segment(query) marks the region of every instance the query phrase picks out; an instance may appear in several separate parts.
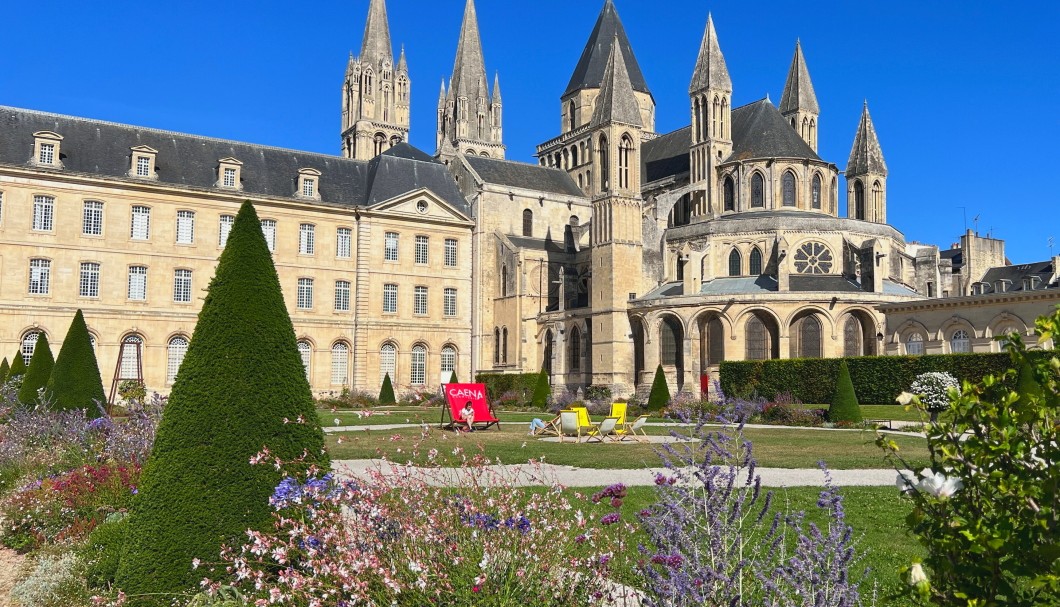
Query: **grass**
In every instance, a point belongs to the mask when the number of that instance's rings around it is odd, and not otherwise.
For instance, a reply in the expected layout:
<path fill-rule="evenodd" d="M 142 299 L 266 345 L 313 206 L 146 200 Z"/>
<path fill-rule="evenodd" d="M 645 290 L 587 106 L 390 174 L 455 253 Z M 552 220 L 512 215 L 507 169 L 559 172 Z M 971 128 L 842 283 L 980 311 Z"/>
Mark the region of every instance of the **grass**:
<path fill-rule="evenodd" d="M 383 456 L 398 462 L 425 463 L 427 450 L 437 449 L 443 457 L 459 445 L 466 452 L 481 452 L 490 459 L 510 464 L 542 459 L 553 464 L 589 468 L 607 468 L 630 469 L 660 466 L 656 450 L 659 445 L 624 443 L 585 444 L 546 442 L 526 435 L 526 428 L 519 424 L 469 434 L 438 430 L 433 426 L 424 437 L 419 428 L 328 434 L 327 445 L 332 459 L 371 459 Z M 781 468 L 815 468 L 821 459 L 833 469 L 887 468 L 881 450 L 874 445 L 874 433 L 853 431 L 832 432 L 812 429 L 764 429 L 750 428 L 745 430 L 745 437 L 753 442 L 759 466 Z M 927 452 L 925 440 L 917 437 L 893 436 L 913 466 L 927 465 Z M 666 434 L 668 429 L 650 428 L 651 433 Z"/>

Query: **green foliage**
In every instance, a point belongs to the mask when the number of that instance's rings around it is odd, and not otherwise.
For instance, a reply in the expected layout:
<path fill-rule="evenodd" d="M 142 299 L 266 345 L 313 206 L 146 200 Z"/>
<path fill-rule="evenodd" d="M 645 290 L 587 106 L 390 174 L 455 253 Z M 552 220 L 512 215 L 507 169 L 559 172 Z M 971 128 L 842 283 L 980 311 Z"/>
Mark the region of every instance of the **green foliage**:
<path fill-rule="evenodd" d="M 1000 376 L 1008 366 L 1009 358 L 1005 353 L 972 353 L 935 355 L 855 357 L 847 359 L 856 392 L 862 402 L 876 404 L 893 403 L 896 397 L 907 390 L 917 376 L 929 372 L 948 372 L 960 381 L 977 382 L 988 375 Z M 746 361 L 723 361 L 720 366 L 720 383 L 725 394 L 738 397 L 761 396 L 771 400 L 777 393 L 790 392 L 801 401 L 807 403 L 828 403 L 835 390 L 834 380 L 838 375 L 839 359 L 781 359 Z M 1042 357 L 1042 352 L 1032 352 L 1032 358 Z"/>
<path fill-rule="evenodd" d="M 10 367 L 6 356 L 0 364 L 0 385 L 7 381 L 6 380 L 10 370 Z"/>
<path fill-rule="evenodd" d="M 378 400 L 380 405 L 392 405 L 396 403 L 396 398 L 391 380 L 388 372 L 384 377 L 383 383 L 379 395 Z"/>
<path fill-rule="evenodd" d="M 668 405 L 671 397 L 662 365 L 658 365 L 647 401 L 646 409 L 652 411 L 660 411 Z"/>
<path fill-rule="evenodd" d="M 81 559 L 85 565 L 85 578 L 90 588 L 101 589 L 109 588 L 113 583 L 119 566 L 121 553 L 127 530 L 127 517 L 123 514 L 116 513 L 103 523 L 97 526 L 89 535 L 84 545 L 80 548 L 79 552 Z"/>
<path fill-rule="evenodd" d="M 47 393 L 56 409 L 84 409 L 90 418 L 99 417 L 102 412 L 97 403 L 106 405 L 106 397 L 95 353 L 92 347 L 88 330 L 81 310 L 78 309 L 64 340 L 47 384 Z"/>
<path fill-rule="evenodd" d="M 923 563 L 927 576 L 923 577 L 917 564 L 904 570 L 917 594 L 937 605 L 1042 607 L 1060 604 L 1060 545 L 1055 536 L 1060 514 L 1060 398 L 1060 362 L 1055 351 L 1045 351 L 1043 356 L 1030 356 L 1019 337 L 1011 335 L 1006 345 L 1011 363 L 1002 374 L 988 376 L 976 383 L 965 382 L 961 394 L 952 393 L 951 415 L 926 427 L 931 462 L 930 468 L 920 472 L 920 480 L 909 478 L 905 490 L 915 506 L 906 524 L 929 553 Z M 1060 307 L 1051 315 L 1037 319 L 1038 335 L 1043 340 L 1060 335 Z M 877 441 L 897 468 L 908 466 L 893 442 L 881 436 Z M 1011 390 L 1017 379 L 1026 391 Z M 912 399 L 912 406 L 924 407 L 917 397 Z"/>
<path fill-rule="evenodd" d="M 267 448 L 272 457 L 288 463 L 304 457 L 299 467 L 328 466 L 323 437 L 277 275 L 253 206 L 247 201 L 239 210 L 206 297 L 189 347 L 165 409 L 151 455 L 145 465 L 139 494 L 130 512 L 126 540 L 115 584 L 129 595 L 131 605 L 167 605 L 174 596 L 194 590 L 203 577 L 222 577 L 224 572 L 191 568 L 194 557 L 208 563 L 216 562 L 222 544 L 241 545 L 248 529 L 264 530 L 271 525 L 269 498 L 282 476 L 271 464 L 251 465 L 250 460 Z"/>
<path fill-rule="evenodd" d="M 521 394 L 523 403 L 530 403 L 539 379 L 539 373 L 510 374 L 480 373 L 475 376 L 475 383 L 481 383 L 485 385 L 490 402 L 496 401 L 508 392 L 515 392 Z"/>
<path fill-rule="evenodd" d="M 551 395 L 551 388 L 548 375 L 543 368 L 538 375 L 537 379 L 537 383 L 533 393 L 532 404 L 534 408 L 543 410 L 547 409 Z"/>
<path fill-rule="evenodd" d="M 134 379 L 125 379 L 118 384 L 117 391 L 119 398 L 125 402 L 134 401 L 143 402 L 146 397 L 146 388 L 141 380 Z"/>
<path fill-rule="evenodd" d="M 18 399 L 21 403 L 29 405 L 37 402 L 39 389 L 45 388 L 55 363 L 54 357 L 51 351 L 46 334 L 42 332 L 39 336 L 29 365 L 24 376 L 18 394 Z"/>
<path fill-rule="evenodd" d="M 827 419 L 832 422 L 845 422 L 860 423 L 862 419 L 860 408 L 846 360 L 841 358 L 838 371 L 838 376 L 835 382 L 836 390 L 827 413 Z"/>
<path fill-rule="evenodd" d="M 13 379 L 26 373 L 26 366 L 20 349 L 13 358 L 9 372 L 4 381 Z"/>

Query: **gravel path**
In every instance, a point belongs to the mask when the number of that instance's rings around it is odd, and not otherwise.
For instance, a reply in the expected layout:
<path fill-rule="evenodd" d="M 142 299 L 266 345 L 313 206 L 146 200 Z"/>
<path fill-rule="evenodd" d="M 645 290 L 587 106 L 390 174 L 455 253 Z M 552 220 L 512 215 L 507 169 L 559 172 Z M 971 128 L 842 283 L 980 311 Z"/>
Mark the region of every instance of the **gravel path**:
<path fill-rule="evenodd" d="M 396 423 L 392 424 L 375 424 L 336 426 L 324 426 L 324 433 L 340 433 L 377 430 L 382 431 L 415 428 L 437 429 L 439 427 L 432 423 Z M 864 432 L 862 428 L 831 428 L 788 426 L 757 424 L 746 424 L 744 428 L 779 430 L 813 431 L 832 432 Z M 919 425 L 919 423 L 896 420 L 891 422 L 893 429 L 880 429 L 884 433 L 924 437 L 924 433 L 901 431 L 902 428 Z M 645 426 L 672 428 L 676 429 L 690 427 L 689 425 L 673 422 L 648 422 Z M 505 426 L 521 426 L 525 428 L 529 426 L 529 422 L 499 422 Z M 705 427 L 723 427 L 719 424 L 705 424 Z"/>
<path fill-rule="evenodd" d="M 15 582 L 24 558 L 12 550 L 4 548 L 0 548 L 0 607 L 17 607 L 19 606 L 10 599 L 10 592 Z"/>

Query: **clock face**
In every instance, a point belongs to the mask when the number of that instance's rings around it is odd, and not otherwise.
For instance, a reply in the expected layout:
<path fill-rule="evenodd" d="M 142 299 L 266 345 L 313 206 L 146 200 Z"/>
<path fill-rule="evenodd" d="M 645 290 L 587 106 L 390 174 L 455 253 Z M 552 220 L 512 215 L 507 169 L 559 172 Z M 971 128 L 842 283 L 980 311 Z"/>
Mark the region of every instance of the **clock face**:
<path fill-rule="evenodd" d="M 419 200 L 416 205 L 418 212 L 422 213 L 426 213 L 428 209 L 428 203 L 424 200 Z"/>

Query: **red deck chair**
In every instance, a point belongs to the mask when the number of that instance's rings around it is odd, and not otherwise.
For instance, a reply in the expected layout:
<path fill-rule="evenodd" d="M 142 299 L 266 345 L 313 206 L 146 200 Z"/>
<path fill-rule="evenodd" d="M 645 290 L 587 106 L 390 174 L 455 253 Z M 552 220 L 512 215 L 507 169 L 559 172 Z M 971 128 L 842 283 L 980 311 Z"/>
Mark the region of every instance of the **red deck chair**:
<path fill-rule="evenodd" d="M 471 400 L 474 413 L 473 428 L 477 430 L 485 430 L 495 425 L 499 431 L 499 421 L 486 398 L 486 389 L 484 384 L 446 384 L 444 388 L 445 402 L 442 407 L 440 426 L 441 428 L 453 430 L 466 425 L 460 419 L 460 412 L 466 402 Z"/>

